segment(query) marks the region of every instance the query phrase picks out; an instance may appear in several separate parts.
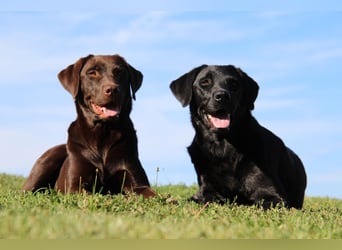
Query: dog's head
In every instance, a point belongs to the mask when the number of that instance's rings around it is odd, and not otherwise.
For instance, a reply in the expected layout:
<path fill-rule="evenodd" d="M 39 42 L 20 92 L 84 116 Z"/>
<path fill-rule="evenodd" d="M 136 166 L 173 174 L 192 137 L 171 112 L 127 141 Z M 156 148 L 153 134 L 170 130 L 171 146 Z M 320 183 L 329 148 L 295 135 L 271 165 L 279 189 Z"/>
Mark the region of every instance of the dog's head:
<path fill-rule="evenodd" d="M 239 119 L 254 108 L 254 102 L 257 96 L 259 87 L 256 82 L 240 69 L 230 65 L 226 66 L 206 65 L 202 65 L 185 74 L 172 82 L 170 86 L 171 90 L 175 96 L 181 103 L 183 107 L 190 105 L 190 109 L 192 117 L 195 123 L 200 122 L 209 129 L 215 130 L 228 129 Z"/>
<path fill-rule="evenodd" d="M 143 76 L 141 72 L 135 69 L 125 61 L 125 59 L 118 55 L 113 55 L 99 56 L 89 55 L 89 56 L 81 58 L 75 63 L 69 66 L 57 75 L 64 88 L 74 97 L 76 104 L 81 106 L 86 116 L 92 120 L 105 120 L 114 119 L 122 115 L 129 115 L 131 108 L 131 98 L 135 99 L 135 93 L 141 87 Z"/>

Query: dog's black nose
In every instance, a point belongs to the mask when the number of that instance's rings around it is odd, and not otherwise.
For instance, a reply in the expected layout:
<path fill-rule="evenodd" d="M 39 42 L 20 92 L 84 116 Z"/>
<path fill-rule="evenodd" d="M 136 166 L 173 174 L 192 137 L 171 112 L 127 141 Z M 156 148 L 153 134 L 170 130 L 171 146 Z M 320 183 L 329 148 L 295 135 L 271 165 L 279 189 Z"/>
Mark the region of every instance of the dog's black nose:
<path fill-rule="evenodd" d="M 218 91 L 214 93 L 214 100 L 218 102 L 221 102 L 225 100 L 228 100 L 229 96 L 227 92 L 225 91 Z"/>

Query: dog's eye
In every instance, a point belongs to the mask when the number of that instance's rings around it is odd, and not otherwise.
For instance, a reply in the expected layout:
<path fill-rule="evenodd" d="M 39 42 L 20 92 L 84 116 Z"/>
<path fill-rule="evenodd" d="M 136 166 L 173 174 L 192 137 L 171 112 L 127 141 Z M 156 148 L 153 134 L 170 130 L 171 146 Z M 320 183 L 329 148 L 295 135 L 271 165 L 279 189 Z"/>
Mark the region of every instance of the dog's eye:
<path fill-rule="evenodd" d="M 97 66 L 96 66 L 92 68 L 87 71 L 87 75 L 92 76 L 94 77 L 95 75 L 96 77 L 99 71 L 99 67 Z"/>
<path fill-rule="evenodd" d="M 200 86 L 203 87 L 208 87 L 212 85 L 212 83 L 210 79 L 202 79 L 199 83 Z"/>
<path fill-rule="evenodd" d="M 90 70 L 86 73 L 91 76 L 95 76 L 96 75 L 96 71 L 94 70 Z"/>

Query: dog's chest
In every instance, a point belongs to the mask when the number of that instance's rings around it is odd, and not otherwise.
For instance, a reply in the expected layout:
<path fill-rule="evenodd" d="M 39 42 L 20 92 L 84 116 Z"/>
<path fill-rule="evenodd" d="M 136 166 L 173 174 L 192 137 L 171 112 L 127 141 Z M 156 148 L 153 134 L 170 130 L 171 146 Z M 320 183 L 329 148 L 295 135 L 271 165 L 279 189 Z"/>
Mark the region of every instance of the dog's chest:
<path fill-rule="evenodd" d="M 208 158 L 213 160 L 214 161 L 218 161 L 223 162 L 221 161 L 229 162 L 229 164 L 233 164 L 238 160 L 241 155 L 242 154 L 239 154 L 237 150 L 227 139 L 223 137 L 224 138 L 210 137 L 212 138 L 207 138 L 202 141 L 204 142 L 201 142 L 197 141 L 203 153 L 208 156 Z"/>
<path fill-rule="evenodd" d="M 118 131 L 107 131 L 109 132 L 101 133 L 95 135 L 96 140 L 89 140 L 88 143 L 89 146 L 93 152 L 95 157 L 97 158 L 97 162 L 101 162 L 104 167 L 109 164 L 107 163 L 112 160 L 114 154 L 116 157 L 114 158 L 122 158 L 123 145 L 122 141 L 122 133 Z"/>
<path fill-rule="evenodd" d="M 107 163 L 110 155 L 115 154 L 119 157 L 122 150 L 123 133 L 119 130 L 109 128 L 103 126 L 99 124 L 94 127 L 89 129 L 81 128 L 74 123 L 70 126 L 69 131 L 69 142 L 72 146 L 72 148 L 76 147 L 76 149 L 79 148 L 78 153 L 83 154 L 85 158 L 89 160 L 96 168 L 103 168 Z M 112 152 L 116 149 L 117 152 Z"/>
<path fill-rule="evenodd" d="M 228 185 L 224 188 L 228 188 L 230 190 L 234 190 L 239 184 L 240 178 L 244 168 L 244 164 L 246 157 L 241 153 L 230 143 L 226 139 L 211 141 L 207 140 L 203 143 L 195 139 L 193 143 L 189 148 L 189 152 L 198 174 L 203 174 L 209 178 L 210 180 L 219 185 Z"/>

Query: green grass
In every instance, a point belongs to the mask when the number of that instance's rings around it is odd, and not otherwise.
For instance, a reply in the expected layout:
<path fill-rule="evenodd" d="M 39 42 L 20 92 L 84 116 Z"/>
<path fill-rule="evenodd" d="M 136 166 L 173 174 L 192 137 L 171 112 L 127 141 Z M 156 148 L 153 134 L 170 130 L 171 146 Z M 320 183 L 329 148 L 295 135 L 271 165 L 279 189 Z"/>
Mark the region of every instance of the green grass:
<path fill-rule="evenodd" d="M 173 239 L 186 238 L 279 238 L 286 239 L 291 238 L 320 239 L 325 238 L 342 239 L 342 200 L 323 198 L 306 197 L 303 210 L 272 209 L 264 211 L 256 207 L 211 204 L 207 206 L 199 205 L 185 200 L 197 190 L 196 186 L 175 185 L 155 187 L 158 192 L 158 197 L 144 200 L 141 196 L 133 195 L 124 196 L 120 195 L 111 196 L 107 195 L 92 195 L 80 194 L 74 195 L 21 193 L 19 189 L 24 182 L 24 178 L 4 174 L 0 174 L 0 239 L 74 239 L 91 238 L 102 239 L 125 238 L 145 238 L 160 239 L 169 238 Z"/>

